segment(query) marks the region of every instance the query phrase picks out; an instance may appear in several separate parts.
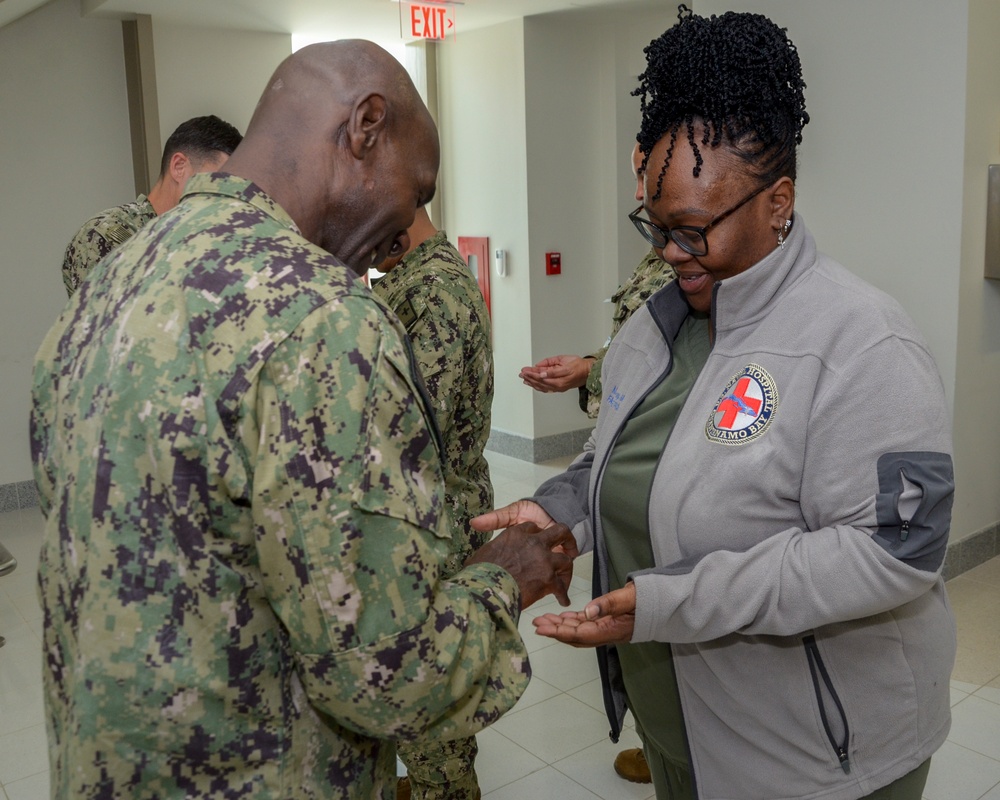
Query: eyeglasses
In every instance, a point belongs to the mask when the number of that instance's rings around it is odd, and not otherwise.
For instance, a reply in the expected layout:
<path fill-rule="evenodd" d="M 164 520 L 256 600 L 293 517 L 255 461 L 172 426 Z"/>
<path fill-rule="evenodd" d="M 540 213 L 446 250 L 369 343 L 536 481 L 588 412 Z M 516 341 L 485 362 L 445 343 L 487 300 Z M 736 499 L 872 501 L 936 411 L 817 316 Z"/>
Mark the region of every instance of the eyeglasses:
<path fill-rule="evenodd" d="M 703 227 L 687 226 L 678 226 L 671 228 L 661 227 L 638 215 L 645 209 L 642 205 L 627 216 L 641 235 L 654 247 L 660 249 L 664 248 L 671 239 L 680 249 L 693 256 L 704 256 L 708 254 L 707 232 L 739 209 L 767 188 L 770 184 L 765 184 L 754 191 L 730 209 L 717 216 Z"/>

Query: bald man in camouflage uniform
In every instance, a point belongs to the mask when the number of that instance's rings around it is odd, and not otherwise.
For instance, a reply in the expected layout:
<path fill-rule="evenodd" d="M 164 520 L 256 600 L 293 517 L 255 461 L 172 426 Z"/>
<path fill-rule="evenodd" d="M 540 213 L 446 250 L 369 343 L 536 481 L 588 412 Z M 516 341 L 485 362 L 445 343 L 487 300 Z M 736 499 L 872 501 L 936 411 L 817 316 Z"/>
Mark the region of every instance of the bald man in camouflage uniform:
<path fill-rule="evenodd" d="M 527 654 L 516 629 L 519 609 L 552 591 L 566 604 L 574 541 L 566 528 L 512 527 L 474 554 L 461 574 L 440 579 L 450 543 L 436 430 L 400 328 L 357 276 L 385 256 L 433 192 L 438 152 L 434 125 L 398 61 L 368 42 L 342 42 L 304 47 L 279 66 L 225 175 L 196 175 L 179 206 L 148 225 L 101 263 L 71 300 L 39 350 L 33 385 L 32 454 L 46 526 L 38 574 L 44 615 L 45 688 L 53 797 L 211 798 L 393 798 L 395 791 L 395 739 L 469 737 L 513 705 L 529 681 Z"/>
<path fill-rule="evenodd" d="M 494 377 L 489 316 L 481 292 L 466 263 L 445 234 L 434 227 L 425 208 L 420 208 L 408 232 L 411 246 L 401 260 L 391 259 L 381 268 L 387 272 L 372 289 L 397 314 L 409 337 L 441 431 L 444 449 L 445 502 L 454 518 L 453 549 L 445 568 L 447 576 L 459 571 L 467 557 L 488 539 L 488 534 L 473 530 L 468 520 L 493 508 L 493 494 L 488 465 L 484 453 L 490 430 Z M 474 763 L 478 750 L 474 736 L 451 741 L 426 741 L 400 745 L 400 757 L 408 768 L 409 780 L 400 781 L 399 800 L 412 796 L 418 800 L 475 800 L 479 792 Z"/>

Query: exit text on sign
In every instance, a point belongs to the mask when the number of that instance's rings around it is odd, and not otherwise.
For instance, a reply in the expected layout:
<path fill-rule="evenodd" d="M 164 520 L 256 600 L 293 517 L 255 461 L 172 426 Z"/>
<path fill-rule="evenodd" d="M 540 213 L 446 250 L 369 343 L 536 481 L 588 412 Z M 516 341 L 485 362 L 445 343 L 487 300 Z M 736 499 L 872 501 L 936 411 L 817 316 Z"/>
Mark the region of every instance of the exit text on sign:
<path fill-rule="evenodd" d="M 455 23 L 454 8 L 434 5 L 410 4 L 410 31 L 413 38 L 434 39 L 444 39 L 448 33 L 454 33 Z"/>

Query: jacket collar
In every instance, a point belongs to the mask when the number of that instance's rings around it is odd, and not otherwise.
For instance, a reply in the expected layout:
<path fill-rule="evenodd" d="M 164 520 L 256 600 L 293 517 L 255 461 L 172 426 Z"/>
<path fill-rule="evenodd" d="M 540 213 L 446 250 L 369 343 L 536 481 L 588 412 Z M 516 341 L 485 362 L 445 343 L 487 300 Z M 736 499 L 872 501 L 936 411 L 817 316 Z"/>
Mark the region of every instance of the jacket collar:
<path fill-rule="evenodd" d="M 815 241 L 807 229 L 801 216 L 797 212 L 793 214 L 793 224 L 785 243 L 784 249 L 777 247 L 766 257 L 740 274 L 716 284 L 713 299 L 712 320 L 717 334 L 754 323 L 767 314 L 775 299 L 803 276 L 816 261 Z"/>

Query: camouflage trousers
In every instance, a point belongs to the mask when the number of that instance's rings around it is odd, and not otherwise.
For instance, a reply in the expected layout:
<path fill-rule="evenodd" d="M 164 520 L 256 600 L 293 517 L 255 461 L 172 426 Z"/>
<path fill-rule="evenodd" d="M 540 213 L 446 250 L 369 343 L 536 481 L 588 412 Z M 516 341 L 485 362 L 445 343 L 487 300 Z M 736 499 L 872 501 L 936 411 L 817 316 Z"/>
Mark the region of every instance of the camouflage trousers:
<path fill-rule="evenodd" d="M 473 800 L 477 797 L 478 781 L 474 766 L 478 748 L 475 736 L 451 741 L 421 741 L 398 744 L 398 757 L 407 767 L 412 793 L 412 800 Z"/>

